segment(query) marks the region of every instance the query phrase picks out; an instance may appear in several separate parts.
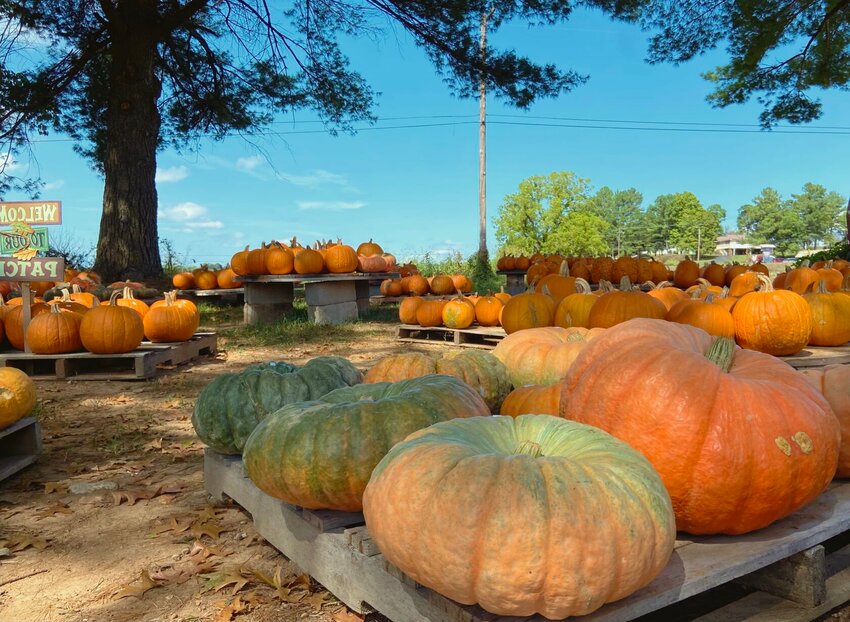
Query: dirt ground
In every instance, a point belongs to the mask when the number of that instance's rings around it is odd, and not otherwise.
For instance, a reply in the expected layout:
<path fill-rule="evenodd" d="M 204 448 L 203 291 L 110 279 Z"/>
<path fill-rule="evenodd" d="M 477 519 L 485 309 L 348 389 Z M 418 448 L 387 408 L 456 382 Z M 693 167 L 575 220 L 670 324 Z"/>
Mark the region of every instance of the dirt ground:
<path fill-rule="evenodd" d="M 160 378 L 145 382 L 38 381 L 40 405 L 37 414 L 43 428 L 44 452 L 36 463 L 0 485 L 0 550 L 0 590 L 0 620 L 7 622 L 191 621 L 202 620 L 252 622 L 308 620 L 346 622 L 359 620 L 322 588 L 301 575 L 253 530 L 250 516 L 234 505 L 211 506 L 203 487 L 203 446 L 194 434 L 190 419 L 197 394 L 214 376 L 265 360 L 305 361 L 317 355 L 341 354 L 365 369 L 371 360 L 400 349 L 390 324 L 366 323 L 353 326 L 364 338 L 314 342 L 288 348 L 243 347 L 231 340 L 219 338 L 219 356 L 169 371 Z M 97 484 L 114 488 L 72 493 L 72 485 Z"/>

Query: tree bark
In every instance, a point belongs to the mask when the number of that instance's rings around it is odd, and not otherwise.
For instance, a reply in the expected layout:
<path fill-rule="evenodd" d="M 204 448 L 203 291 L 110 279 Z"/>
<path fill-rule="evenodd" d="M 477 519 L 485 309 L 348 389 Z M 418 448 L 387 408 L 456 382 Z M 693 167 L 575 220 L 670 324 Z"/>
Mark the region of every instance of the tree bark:
<path fill-rule="evenodd" d="M 118 5 L 119 14 L 111 21 L 112 55 L 110 96 L 105 120 L 106 134 L 103 164 L 105 179 L 102 215 L 94 269 L 107 280 L 142 280 L 161 276 L 162 270 L 158 244 L 157 217 L 158 200 L 155 181 L 157 145 L 161 122 L 157 104 L 161 91 L 161 84 L 155 73 L 156 47 L 154 30 L 157 21 L 155 0 L 132 0 Z"/>

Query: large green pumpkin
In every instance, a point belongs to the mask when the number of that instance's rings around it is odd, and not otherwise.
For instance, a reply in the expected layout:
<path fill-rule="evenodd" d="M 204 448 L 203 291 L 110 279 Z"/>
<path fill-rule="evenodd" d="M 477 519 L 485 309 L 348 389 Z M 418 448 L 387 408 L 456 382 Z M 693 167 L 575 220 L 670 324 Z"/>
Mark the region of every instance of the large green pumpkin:
<path fill-rule="evenodd" d="M 489 409 L 478 393 L 463 382 L 453 377 L 441 375 L 430 375 L 394 383 L 365 384 L 336 390 L 315 401 L 287 405 L 260 422 L 246 442 L 243 455 L 245 468 L 252 481 L 267 494 L 304 508 L 355 511 L 362 509 L 362 495 L 374 467 L 392 447 L 413 432 L 439 422 L 457 418 L 489 415 Z"/>
<path fill-rule="evenodd" d="M 411 352 L 386 356 L 377 362 L 367 373 L 364 382 L 391 382 L 418 377 L 429 374 L 439 374 L 452 376 L 464 381 L 479 393 L 493 413 L 498 413 L 502 403 L 510 392 L 511 386 L 506 366 L 491 353 L 479 350 L 464 350 L 445 353 L 439 355 Z"/>
<path fill-rule="evenodd" d="M 290 403 L 314 400 L 336 389 L 360 383 L 362 379 L 360 372 L 346 359 L 339 357 L 316 357 L 302 366 L 281 362 L 271 362 L 251 366 L 236 374 L 226 374 L 216 378 L 202 390 L 196 402 L 192 420 L 196 433 L 205 444 L 221 453 L 228 454 L 241 453 L 247 439 L 257 424 L 269 414 Z"/>

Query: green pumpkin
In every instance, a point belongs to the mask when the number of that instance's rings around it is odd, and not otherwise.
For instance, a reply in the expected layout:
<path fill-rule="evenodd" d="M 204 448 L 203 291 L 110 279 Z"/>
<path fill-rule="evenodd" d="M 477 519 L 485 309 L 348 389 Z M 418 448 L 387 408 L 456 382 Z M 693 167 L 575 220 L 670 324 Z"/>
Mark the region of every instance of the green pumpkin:
<path fill-rule="evenodd" d="M 360 383 L 362 379 L 360 372 L 346 359 L 339 357 L 317 357 L 302 366 L 281 362 L 271 362 L 251 366 L 236 374 L 227 374 L 217 377 L 202 390 L 196 402 L 192 418 L 193 425 L 198 436 L 206 445 L 223 454 L 240 454 L 247 439 L 257 424 L 269 414 L 290 403 L 314 400 L 336 389 Z"/>
<path fill-rule="evenodd" d="M 477 392 L 456 378 L 442 375 L 429 375 L 393 383 L 365 384 L 336 390 L 315 401 L 287 405 L 261 422 L 246 441 L 243 457 L 246 470 L 252 481 L 267 494 L 292 504 L 312 509 L 321 508 L 357 512 L 362 508 L 362 495 L 373 469 L 392 446 L 406 438 L 409 434 L 438 422 L 457 418 L 489 415 L 489 409 Z"/>
<path fill-rule="evenodd" d="M 506 366 L 490 352 L 478 350 L 463 350 L 449 352 L 438 356 L 430 354 L 411 352 L 387 356 L 376 363 L 366 376 L 364 382 L 392 381 L 417 377 L 427 374 L 439 374 L 452 376 L 464 381 L 481 395 L 492 412 L 498 413 L 502 403 L 512 389 Z"/>

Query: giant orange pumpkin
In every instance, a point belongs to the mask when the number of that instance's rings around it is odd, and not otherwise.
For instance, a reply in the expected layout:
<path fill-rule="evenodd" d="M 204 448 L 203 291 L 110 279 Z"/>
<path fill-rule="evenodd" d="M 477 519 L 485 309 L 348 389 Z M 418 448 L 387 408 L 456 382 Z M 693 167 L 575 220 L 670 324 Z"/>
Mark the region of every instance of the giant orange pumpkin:
<path fill-rule="evenodd" d="M 794 368 L 771 356 L 736 348 L 729 338 L 713 338 L 705 332 L 689 326 L 639 319 L 616 326 L 591 341 L 573 364 L 562 385 L 562 414 L 567 418 L 594 425 L 627 442 L 649 459 L 661 476 L 673 500 L 678 529 L 695 534 L 725 533 L 736 534 L 762 528 L 800 508 L 821 493 L 832 478 L 837 464 L 840 435 L 838 422 L 824 398 Z"/>

